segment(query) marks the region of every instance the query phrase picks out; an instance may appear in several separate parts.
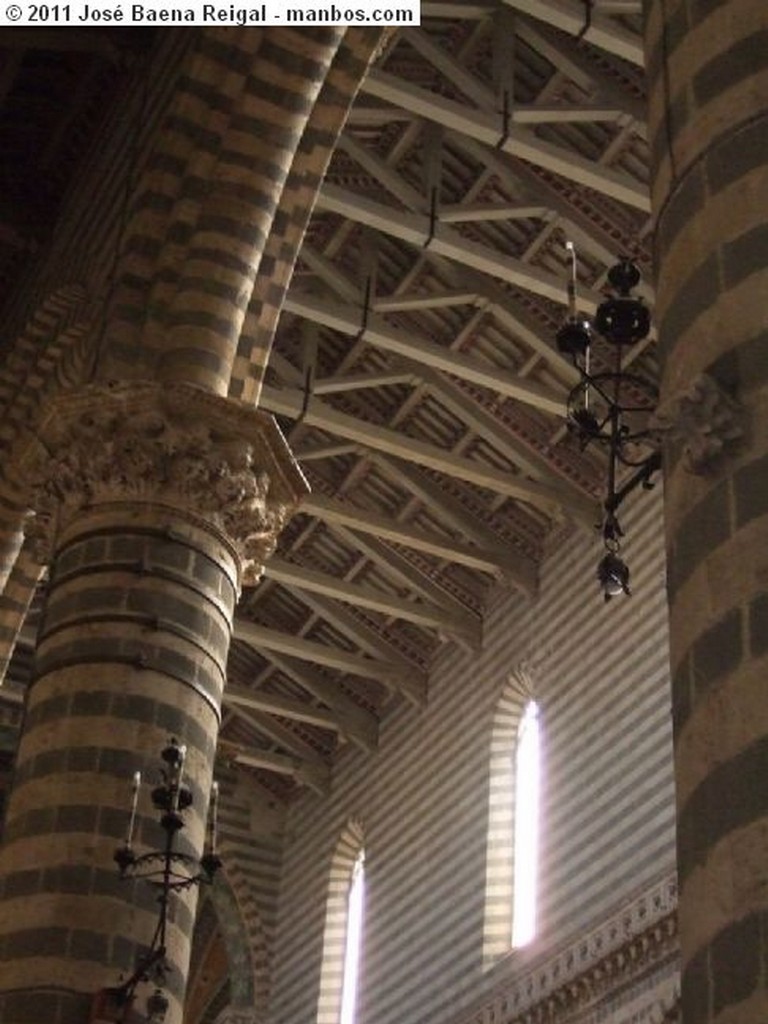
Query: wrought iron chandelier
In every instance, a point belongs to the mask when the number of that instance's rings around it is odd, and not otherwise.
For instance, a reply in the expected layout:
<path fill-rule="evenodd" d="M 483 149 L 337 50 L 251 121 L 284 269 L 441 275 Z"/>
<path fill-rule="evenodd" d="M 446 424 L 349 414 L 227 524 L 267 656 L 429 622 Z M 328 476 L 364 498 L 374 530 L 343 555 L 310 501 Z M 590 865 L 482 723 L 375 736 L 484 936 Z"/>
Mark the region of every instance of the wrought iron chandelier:
<path fill-rule="evenodd" d="M 136 1019 L 133 1008 L 137 988 L 145 983 L 153 987 L 146 1001 L 146 1013 L 142 1020 L 148 1022 L 163 1022 L 170 1002 L 163 990 L 173 968 L 167 959 L 166 935 L 172 897 L 183 890 L 202 883 L 211 883 L 221 864 L 217 851 L 217 819 L 218 785 L 214 782 L 211 790 L 205 853 L 198 859 L 177 849 L 177 841 L 185 825 L 184 814 L 193 804 L 192 790 L 182 782 L 187 749 L 172 737 L 160 755 L 164 765 L 161 771 L 163 782 L 151 790 L 151 802 L 159 814 L 159 823 L 164 835 L 163 847 L 136 854 L 133 847 L 134 834 L 142 781 L 140 772 L 135 772 L 131 786 L 131 808 L 125 842 L 114 853 L 121 879 L 142 879 L 156 890 L 159 909 L 157 924 L 149 946 L 139 959 L 132 975 L 119 986 L 102 993 L 108 1004 L 109 1019 L 127 1023 Z"/>
<path fill-rule="evenodd" d="M 567 397 L 567 422 L 583 449 L 593 443 L 607 449 L 608 461 L 602 521 L 599 525 L 605 550 L 597 568 L 597 578 L 606 601 L 622 593 L 629 595 L 630 570 L 620 554 L 623 532 L 617 513 L 622 502 L 638 485 L 648 490 L 653 486 L 652 475 L 662 467 L 658 433 L 649 425 L 659 399 L 656 386 L 645 378 L 624 369 L 625 353 L 647 337 L 651 327 L 650 313 L 642 299 L 631 294 L 642 280 L 638 268 L 630 259 L 623 257 L 608 271 L 607 278 L 614 293 L 598 306 L 593 324 L 577 312 L 576 299 L 577 275 L 575 247 L 570 241 L 566 245 L 571 257 L 571 271 L 568 286 L 569 315 L 555 336 L 561 353 L 570 356 L 581 378 Z M 592 345 L 596 332 L 614 348 L 614 366 L 593 372 L 590 365 Z"/>

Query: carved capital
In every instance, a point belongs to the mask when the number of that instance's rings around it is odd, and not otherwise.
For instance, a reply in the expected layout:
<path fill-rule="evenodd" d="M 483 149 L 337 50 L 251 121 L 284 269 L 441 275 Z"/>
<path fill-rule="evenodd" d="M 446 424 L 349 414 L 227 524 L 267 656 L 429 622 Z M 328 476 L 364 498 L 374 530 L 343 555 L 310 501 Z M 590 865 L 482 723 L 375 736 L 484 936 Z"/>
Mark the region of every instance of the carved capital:
<path fill-rule="evenodd" d="M 157 504 L 216 531 L 240 559 L 242 584 L 257 581 L 281 531 L 309 488 L 272 417 L 249 406 L 204 391 L 190 384 L 128 383 L 94 383 L 74 391 L 62 393 L 51 402 L 23 461 L 32 480 L 35 516 L 29 528 L 41 557 L 50 556 L 54 533 L 84 509 L 117 502 Z"/>
<path fill-rule="evenodd" d="M 743 413 L 738 403 L 725 392 L 714 378 L 707 374 L 702 374 L 694 378 L 686 388 L 666 399 L 657 409 L 651 425 L 656 429 L 668 432 L 672 438 L 682 442 L 684 455 L 688 469 L 697 474 L 707 472 L 723 452 L 743 437 Z"/>

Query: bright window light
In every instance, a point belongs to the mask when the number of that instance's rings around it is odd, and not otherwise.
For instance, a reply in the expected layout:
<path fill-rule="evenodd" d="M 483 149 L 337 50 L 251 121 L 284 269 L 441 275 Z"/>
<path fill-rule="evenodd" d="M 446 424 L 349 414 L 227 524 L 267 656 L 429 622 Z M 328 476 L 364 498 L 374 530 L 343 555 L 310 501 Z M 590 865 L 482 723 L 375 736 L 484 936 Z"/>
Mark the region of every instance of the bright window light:
<path fill-rule="evenodd" d="M 359 976 L 359 966 L 362 938 L 364 899 L 364 851 L 361 850 L 354 864 L 348 899 L 346 931 L 340 1024 L 355 1024 L 356 1001 Z"/>
<path fill-rule="evenodd" d="M 524 946 L 535 937 L 536 921 L 540 790 L 540 741 L 539 708 L 533 700 L 526 705 L 518 730 L 515 757 L 514 883 L 512 930 L 512 947 L 517 948 Z"/>

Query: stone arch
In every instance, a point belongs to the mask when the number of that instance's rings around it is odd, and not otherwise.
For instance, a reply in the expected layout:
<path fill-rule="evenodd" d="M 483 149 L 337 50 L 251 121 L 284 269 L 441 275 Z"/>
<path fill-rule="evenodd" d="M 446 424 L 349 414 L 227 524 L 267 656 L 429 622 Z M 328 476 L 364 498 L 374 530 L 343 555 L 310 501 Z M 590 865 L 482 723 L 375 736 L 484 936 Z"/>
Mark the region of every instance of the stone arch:
<path fill-rule="evenodd" d="M 332 856 L 328 885 L 319 996 L 317 1016 L 317 1024 L 338 1024 L 341 1007 L 347 920 L 348 897 L 354 866 L 360 853 L 364 847 L 364 831 L 360 821 L 353 818 L 348 821 L 342 831 Z"/>
<path fill-rule="evenodd" d="M 246 878 L 235 857 L 227 856 L 227 849 L 222 849 L 223 866 L 211 891 L 211 896 L 223 936 L 230 968 L 230 1012 L 241 1014 L 265 1014 L 269 1002 L 271 977 L 269 948 L 257 905 Z"/>
<path fill-rule="evenodd" d="M 306 229 L 324 176 L 355 97 L 371 63 L 388 35 L 388 29 L 348 28 L 331 63 L 296 150 L 261 261 L 269 272 L 256 275 L 253 291 L 240 336 L 230 387 L 231 396 L 257 404 L 277 323 Z"/>
<path fill-rule="evenodd" d="M 487 840 L 485 902 L 483 946 L 483 963 L 488 968 L 501 956 L 510 952 L 510 923 L 514 889 L 514 870 L 515 774 L 513 754 L 523 713 L 529 701 L 537 699 L 534 683 L 527 669 L 521 666 L 516 669 L 505 682 L 495 706 L 490 736 L 489 753 L 488 825 Z"/>

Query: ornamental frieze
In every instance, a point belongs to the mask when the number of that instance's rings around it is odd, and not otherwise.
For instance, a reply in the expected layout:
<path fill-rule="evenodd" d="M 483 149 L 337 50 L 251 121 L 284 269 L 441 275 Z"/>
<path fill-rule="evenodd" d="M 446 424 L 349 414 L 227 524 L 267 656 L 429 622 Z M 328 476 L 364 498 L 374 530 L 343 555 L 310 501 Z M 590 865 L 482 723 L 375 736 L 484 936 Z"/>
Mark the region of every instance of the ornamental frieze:
<path fill-rule="evenodd" d="M 679 946 L 677 932 L 677 888 L 675 875 L 660 881 L 590 931 L 569 944 L 555 956 L 515 969 L 515 953 L 499 962 L 493 970 L 496 979 L 493 990 L 479 1006 L 446 1020 L 445 1024 L 588 1024 L 600 1024 L 604 1020 L 616 1024 L 678 1024 Z"/>

